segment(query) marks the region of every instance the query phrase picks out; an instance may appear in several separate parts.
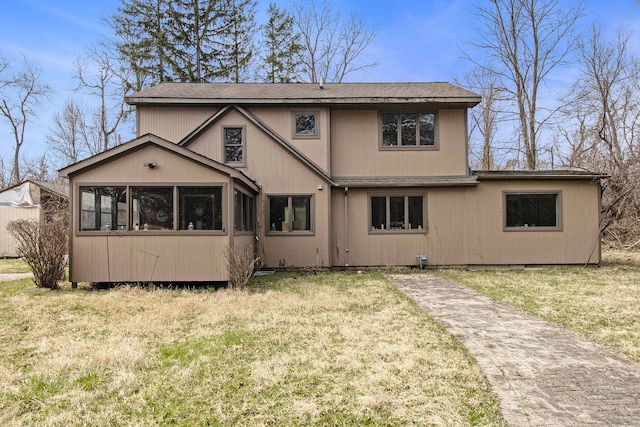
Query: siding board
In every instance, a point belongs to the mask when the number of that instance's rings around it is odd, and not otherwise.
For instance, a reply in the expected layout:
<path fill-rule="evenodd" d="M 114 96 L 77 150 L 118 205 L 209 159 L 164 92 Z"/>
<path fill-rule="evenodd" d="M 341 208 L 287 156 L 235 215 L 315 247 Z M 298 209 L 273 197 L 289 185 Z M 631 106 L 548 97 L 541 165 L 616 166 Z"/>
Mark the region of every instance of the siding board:
<path fill-rule="evenodd" d="M 427 188 L 422 190 L 427 194 L 428 234 L 395 234 L 373 235 L 368 232 L 368 189 L 349 189 L 348 235 L 349 266 L 416 265 L 416 255 L 426 255 L 430 265 L 490 265 L 581 264 L 600 262 L 600 252 L 596 250 L 599 237 L 598 184 L 587 181 L 557 181 L 551 182 L 513 182 L 503 181 L 481 182 L 477 187 L 465 188 Z M 562 191 L 562 231 L 503 231 L 503 204 L 502 199 L 504 191 Z M 343 190 L 338 188 L 333 195 L 332 262 L 336 265 L 344 266 L 346 245 Z M 387 194 L 403 194 L 403 189 L 392 189 Z"/>
<path fill-rule="evenodd" d="M 177 143 L 197 127 L 218 111 L 219 108 L 211 106 L 200 107 L 186 106 L 173 107 L 163 106 L 137 106 L 138 136 L 144 135 L 150 133 L 172 142 Z"/>
<path fill-rule="evenodd" d="M 467 175 L 466 112 L 463 108 L 458 110 L 439 110 L 437 114 L 437 137 L 439 150 L 392 151 L 379 149 L 379 135 L 378 110 L 333 110 L 331 118 L 331 143 L 332 175 L 337 177 L 394 176 L 452 176 Z"/>

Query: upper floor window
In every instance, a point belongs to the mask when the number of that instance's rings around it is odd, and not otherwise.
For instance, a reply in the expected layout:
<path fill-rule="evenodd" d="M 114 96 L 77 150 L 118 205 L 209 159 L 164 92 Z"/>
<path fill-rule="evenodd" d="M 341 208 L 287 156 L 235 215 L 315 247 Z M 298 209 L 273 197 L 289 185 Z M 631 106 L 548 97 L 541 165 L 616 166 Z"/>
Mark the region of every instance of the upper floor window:
<path fill-rule="evenodd" d="M 294 113 L 294 137 L 299 138 L 315 138 L 319 136 L 317 125 L 317 113 Z"/>
<path fill-rule="evenodd" d="M 560 192 L 550 192 L 548 193 L 505 193 L 505 229 L 522 231 L 529 230 L 559 230 L 561 226 L 560 205 Z"/>
<path fill-rule="evenodd" d="M 232 165 L 245 165 L 245 154 L 244 131 L 244 127 L 227 127 L 223 129 L 225 163 Z"/>
<path fill-rule="evenodd" d="M 424 231 L 426 223 L 425 195 L 372 195 L 370 198 L 370 232 L 386 232 Z"/>
<path fill-rule="evenodd" d="M 381 142 L 382 148 L 433 148 L 436 146 L 435 133 L 435 113 L 398 112 L 400 113 L 382 113 L 381 116 Z"/>

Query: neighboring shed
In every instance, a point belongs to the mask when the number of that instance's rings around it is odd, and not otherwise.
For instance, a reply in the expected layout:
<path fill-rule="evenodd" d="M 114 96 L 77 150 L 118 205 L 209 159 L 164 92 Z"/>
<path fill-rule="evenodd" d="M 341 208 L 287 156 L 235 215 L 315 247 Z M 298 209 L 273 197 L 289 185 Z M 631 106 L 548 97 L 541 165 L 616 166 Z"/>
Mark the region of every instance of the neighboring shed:
<path fill-rule="evenodd" d="M 28 180 L 0 192 L 0 257 L 17 257 L 16 242 L 7 230 L 9 222 L 20 219 L 34 219 L 42 222 L 54 219 L 65 219 L 57 217 L 67 212 L 69 188 L 66 179 L 55 182 L 36 180 Z"/>

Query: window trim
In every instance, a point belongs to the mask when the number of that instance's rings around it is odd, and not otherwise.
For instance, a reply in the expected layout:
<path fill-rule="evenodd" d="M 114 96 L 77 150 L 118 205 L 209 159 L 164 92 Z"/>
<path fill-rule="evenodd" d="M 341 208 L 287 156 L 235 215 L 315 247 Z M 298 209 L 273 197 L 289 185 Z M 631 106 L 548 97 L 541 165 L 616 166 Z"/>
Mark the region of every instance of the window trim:
<path fill-rule="evenodd" d="M 397 110 L 382 110 L 378 112 L 378 147 L 379 151 L 439 151 L 439 139 L 438 135 L 439 131 L 439 115 L 437 110 L 408 110 L 401 109 Z M 398 145 L 393 146 L 383 145 L 383 114 L 416 114 L 416 116 L 420 114 L 433 114 L 434 118 L 434 145 L 419 145 L 418 142 L 419 134 L 416 132 L 416 145 L 401 145 L 401 133 L 399 136 Z"/>
<path fill-rule="evenodd" d="M 427 192 L 402 192 L 398 193 L 388 192 L 372 192 L 367 194 L 367 219 L 368 235 L 379 235 L 398 234 L 402 235 L 413 234 L 427 234 L 429 229 L 428 222 L 428 211 Z M 423 227 L 422 229 L 400 229 L 388 228 L 386 223 L 384 229 L 373 228 L 372 219 L 372 207 L 371 203 L 373 197 L 386 197 L 386 208 L 387 224 L 390 219 L 390 197 L 404 197 L 404 204 L 406 209 L 408 206 L 408 197 L 422 197 L 423 199 L 422 205 Z M 405 210 L 405 225 L 408 221 L 408 210 Z"/>
<path fill-rule="evenodd" d="M 221 129 L 222 134 L 221 138 L 222 144 L 222 154 L 223 164 L 233 167 L 246 167 L 247 163 L 247 154 L 246 131 L 246 125 L 224 125 Z M 242 162 L 228 162 L 226 156 L 227 141 L 226 138 L 226 129 L 241 129 L 241 134 Z"/>
<path fill-rule="evenodd" d="M 319 115 L 318 111 L 293 111 L 292 114 L 292 139 L 320 139 Z M 310 115 L 314 116 L 315 126 L 315 133 L 311 134 L 298 134 L 296 131 L 296 118 L 301 115 Z"/>
<path fill-rule="evenodd" d="M 277 193 L 271 193 L 265 195 L 265 224 L 267 224 L 265 232 L 266 236 L 311 236 L 315 235 L 315 198 L 313 193 L 287 193 L 283 194 Z M 292 198 L 301 197 L 308 197 L 310 200 L 309 204 L 310 208 L 310 230 L 275 231 L 271 229 L 270 206 L 270 200 L 274 197 L 288 197 L 288 206 L 291 207 L 293 203 Z M 288 224 L 292 224 L 290 220 Z"/>
<path fill-rule="evenodd" d="M 532 232 L 563 231 L 563 227 L 562 190 L 505 190 L 502 195 L 503 215 L 502 221 L 503 231 L 506 232 Z M 531 226 L 508 227 L 507 224 L 507 195 L 547 195 L 549 194 L 556 195 L 556 226 Z"/>
<path fill-rule="evenodd" d="M 74 229 L 74 235 L 81 236 L 101 235 L 103 236 L 113 232 L 119 235 L 135 236 L 172 235 L 183 235 L 187 234 L 191 236 L 202 235 L 212 236 L 213 235 L 223 236 L 228 234 L 228 194 L 227 189 L 228 183 L 224 182 L 212 182 L 166 183 L 167 182 L 153 183 L 143 182 L 130 184 L 122 183 L 108 183 L 84 182 L 74 184 L 74 201 L 78 203 L 73 207 Z M 81 227 L 81 196 L 83 187 L 124 187 L 127 195 L 126 200 L 126 228 L 122 230 L 110 229 L 112 230 L 82 230 Z M 179 210 L 178 201 L 179 193 L 178 189 L 185 187 L 221 187 L 222 220 L 222 230 L 179 230 Z M 132 187 L 173 187 L 173 210 L 174 220 L 173 229 L 169 230 L 134 230 L 131 222 L 132 218 L 131 205 L 132 207 Z"/>

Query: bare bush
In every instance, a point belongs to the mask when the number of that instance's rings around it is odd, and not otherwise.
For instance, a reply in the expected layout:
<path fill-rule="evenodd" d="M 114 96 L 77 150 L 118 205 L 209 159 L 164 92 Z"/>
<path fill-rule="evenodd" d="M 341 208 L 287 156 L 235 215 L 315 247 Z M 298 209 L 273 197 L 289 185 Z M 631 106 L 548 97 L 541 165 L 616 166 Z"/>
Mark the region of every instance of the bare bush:
<path fill-rule="evenodd" d="M 247 287 L 259 263 L 259 257 L 255 254 L 253 245 L 247 245 L 230 248 L 232 247 L 227 247 L 225 254 L 227 264 L 229 279 L 229 286 L 234 289 L 243 289 Z"/>
<path fill-rule="evenodd" d="M 34 280 L 37 287 L 57 289 L 59 280 L 64 277 L 65 257 L 68 248 L 66 227 L 62 222 L 54 221 L 43 223 L 30 219 L 20 219 L 9 223 L 7 229 L 18 242 L 17 252 L 30 267 L 34 275 Z"/>

